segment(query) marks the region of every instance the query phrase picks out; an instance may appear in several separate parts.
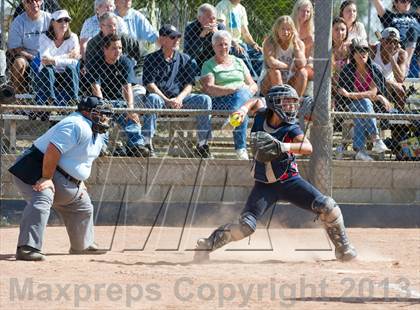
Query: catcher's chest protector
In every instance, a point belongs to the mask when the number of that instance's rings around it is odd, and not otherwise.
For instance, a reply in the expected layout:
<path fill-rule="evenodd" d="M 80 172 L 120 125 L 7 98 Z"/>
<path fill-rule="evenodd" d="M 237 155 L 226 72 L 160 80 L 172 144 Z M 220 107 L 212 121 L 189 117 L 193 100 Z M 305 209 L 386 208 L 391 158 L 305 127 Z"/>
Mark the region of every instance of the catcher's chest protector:
<path fill-rule="evenodd" d="M 295 176 L 298 176 L 298 170 L 294 155 L 291 152 L 289 158 L 285 160 L 280 158 L 270 161 L 272 162 L 264 163 L 254 160 L 253 168 L 254 180 L 265 183 L 273 183 L 279 181 L 285 181 Z M 289 135 L 293 131 L 300 130 L 299 124 L 290 124 L 284 123 L 284 125 L 276 129 L 269 128 L 265 123 L 266 113 L 258 113 L 255 117 L 253 126 L 251 132 L 265 131 L 280 141 L 285 142 L 292 142 L 293 138 Z"/>

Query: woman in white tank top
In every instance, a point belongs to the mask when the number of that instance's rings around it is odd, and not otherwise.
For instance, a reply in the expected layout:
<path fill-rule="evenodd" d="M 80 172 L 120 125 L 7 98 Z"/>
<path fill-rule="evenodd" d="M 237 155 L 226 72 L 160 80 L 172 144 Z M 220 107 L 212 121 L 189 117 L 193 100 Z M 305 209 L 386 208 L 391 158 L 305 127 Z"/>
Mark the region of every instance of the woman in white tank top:
<path fill-rule="evenodd" d="M 300 40 L 293 22 L 290 16 L 281 16 L 275 21 L 270 35 L 265 41 L 263 45 L 264 57 L 264 67 L 260 79 L 260 90 L 262 95 L 265 95 L 268 90 L 274 85 L 289 84 L 294 87 L 301 97 L 304 93 L 307 83 L 307 72 L 305 68 L 306 64 L 305 49 L 304 43 Z"/>

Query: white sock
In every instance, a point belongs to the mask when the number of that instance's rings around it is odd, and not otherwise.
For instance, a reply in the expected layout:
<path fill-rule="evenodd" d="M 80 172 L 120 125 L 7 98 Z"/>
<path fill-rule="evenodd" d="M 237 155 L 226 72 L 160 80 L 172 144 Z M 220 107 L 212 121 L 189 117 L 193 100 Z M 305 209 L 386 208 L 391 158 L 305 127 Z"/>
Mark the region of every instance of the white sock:
<path fill-rule="evenodd" d="M 144 137 L 144 143 L 145 145 L 150 144 L 151 144 L 151 138 L 149 137 Z"/>

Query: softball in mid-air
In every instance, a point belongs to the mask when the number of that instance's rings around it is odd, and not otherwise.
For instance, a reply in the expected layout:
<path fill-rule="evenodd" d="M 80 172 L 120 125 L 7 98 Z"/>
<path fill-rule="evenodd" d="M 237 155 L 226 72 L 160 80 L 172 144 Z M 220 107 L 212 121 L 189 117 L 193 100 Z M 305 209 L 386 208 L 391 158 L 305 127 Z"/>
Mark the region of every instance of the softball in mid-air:
<path fill-rule="evenodd" d="M 235 113 L 235 114 L 230 115 L 229 121 L 231 126 L 235 128 L 239 126 L 241 123 L 241 118 L 240 114 Z"/>

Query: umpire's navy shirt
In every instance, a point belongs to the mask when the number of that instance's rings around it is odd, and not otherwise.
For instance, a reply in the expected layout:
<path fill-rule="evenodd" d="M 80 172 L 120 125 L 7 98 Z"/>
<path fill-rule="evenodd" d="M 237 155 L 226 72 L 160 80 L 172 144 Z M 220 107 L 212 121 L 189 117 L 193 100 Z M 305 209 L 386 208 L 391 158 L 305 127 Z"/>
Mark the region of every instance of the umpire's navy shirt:
<path fill-rule="evenodd" d="M 126 56 L 122 55 L 115 64 L 110 64 L 106 63 L 104 56 L 100 57 L 98 56 L 96 61 L 93 61 L 87 64 L 88 80 L 90 84 L 100 84 L 104 100 L 105 99 L 112 100 L 123 100 L 122 86 L 130 83 L 134 85 L 135 80 L 132 61 Z"/>
<path fill-rule="evenodd" d="M 143 70 L 143 84 L 146 86 L 151 83 L 155 83 L 157 87 L 161 90 L 163 94 L 169 98 L 173 98 L 179 95 L 184 88 L 189 84 L 194 84 L 196 75 L 197 77 L 199 73 L 198 67 L 194 59 L 193 59 L 188 55 L 175 50 L 173 57 L 170 61 L 166 61 L 162 49 L 161 49 L 152 53 L 148 54 L 145 58 Z M 172 83 L 170 80 L 177 57 L 179 60 L 179 66 Z"/>

